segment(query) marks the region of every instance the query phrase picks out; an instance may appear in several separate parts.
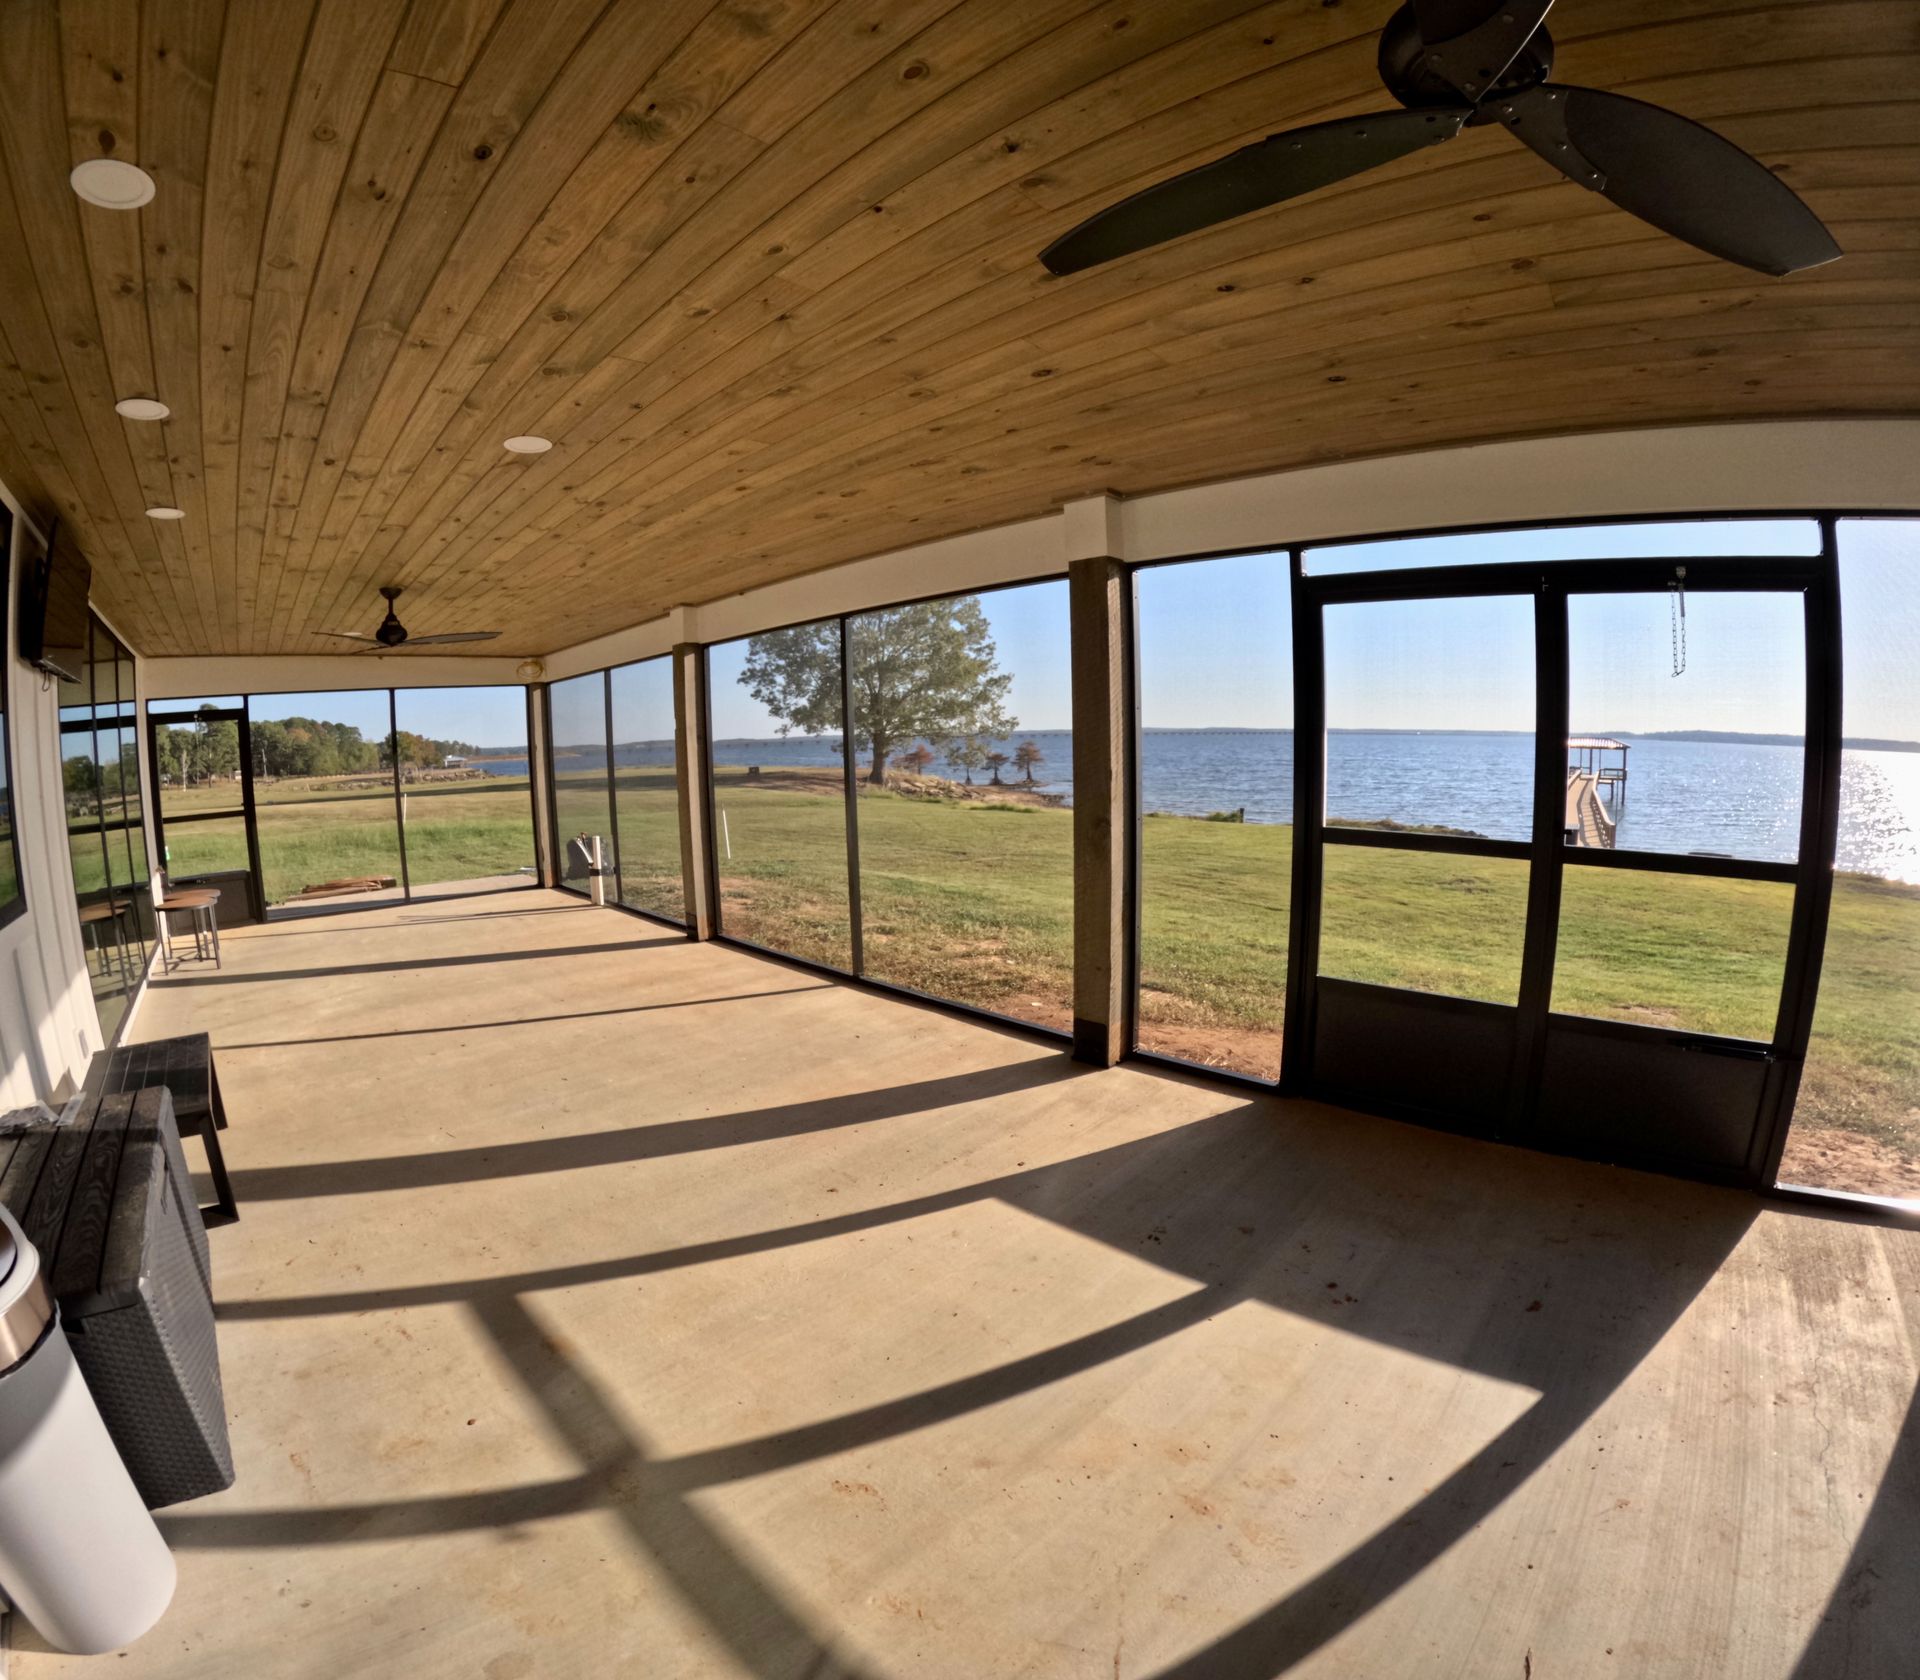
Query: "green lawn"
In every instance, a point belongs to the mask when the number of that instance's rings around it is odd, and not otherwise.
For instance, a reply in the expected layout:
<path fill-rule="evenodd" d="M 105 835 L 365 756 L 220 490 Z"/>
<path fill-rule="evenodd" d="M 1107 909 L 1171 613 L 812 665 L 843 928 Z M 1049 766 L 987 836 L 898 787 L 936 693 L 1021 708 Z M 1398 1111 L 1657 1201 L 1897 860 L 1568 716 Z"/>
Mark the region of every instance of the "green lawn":
<path fill-rule="evenodd" d="M 859 803 L 867 969 L 876 978 L 1061 1028 L 1071 1023 L 1072 821 L 1067 809 L 921 798 L 866 788 Z M 1270 1077 L 1277 1071 L 1287 961 L 1291 828 L 1154 816 L 1143 824 L 1140 1039 L 1145 1047 Z M 1553 1006 L 1567 1012 L 1762 1039 L 1771 1035 L 1792 890 L 1780 885 L 1569 868 Z M 1511 1002 L 1517 991 L 1528 869 L 1516 862 L 1336 846 L 1327 853 L 1321 972 L 1377 983 Z M 1920 889 L 1844 876 L 1837 883 L 1817 1030 L 1799 1110 L 1802 1123 L 1859 1133 L 1920 1163 Z M 844 800 L 832 771 L 761 774 L 723 765 L 715 774 L 723 931 L 832 966 L 850 963 Z M 397 870 L 390 790 L 292 786 L 262 790 L 262 850 L 273 899 L 320 879 Z M 510 872 L 533 860 L 525 779 L 409 790 L 410 863 L 415 884 Z M 626 902 L 676 919 L 680 914 L 679 847 L 673 771 L 621 770 L 615 781 Z M 244 840 L 238 820 L 170 829 L 175 873 L 244 865 Z M 555 791 L 562 833 L 612 833 L 604 771 L 562 776 Z M 233 793 L 193 789 L 202 809 Z"/>
<path fill-rule="evenodd" d="M 359 876 L 400 876 L 398 832 L 391 780 L 379 775 L 319 781 L 300 779 L 257 784 L 256 805 L 262 869 L 269 903 L 282 903 L 310 885 Z M 409 785 L 405 790 L 408 871 L 414 888 L 445 882 L 514 875 L 535 862 L 528 780 L 521 777 Z M 167 827 L 168 869 L 176 877 L 248 867 L 244 825 L 236 816 Z M 165 791 L 163 810 L 168 815 L 237 808 L 240 795 L 237 783 Z"/>
<path fill-rule="evenodd" d="M 1071 812 L 930 801 L 866 789 L 858 807 L 869 972 L 920 990 L 1058 1026 L 1071 1017 Z M 1140 1037 L 1143 1046 L 1271 1077 L 1278 1069 L 1288 940 L 1291 828 L 1154 816 L 1143 823 Z M 1793 894 L 1780 884 L 1568 868 L 1552 1006 L 1565 1012 L 1748 1038 L 1771 1038 Z M 1328 849 L 1320 970 L 1328 975 L 1511 1003 L 1517 995 L 1528 872 L 1523 862 L 1335 846 Z M 1920 888 L 1842 876 L 1836 883 L 1825 981 L 1799 1119 L 1861 1132 L 1920 1161 Z M 848 949 L 843 801 L 837 791 L 790 791 L 772 774 L 750 782 L 739 767 L 719 767 L 715 783 L 733 851 L 721 864 L 723 930 L 777 949 L 844 966 Z"/>

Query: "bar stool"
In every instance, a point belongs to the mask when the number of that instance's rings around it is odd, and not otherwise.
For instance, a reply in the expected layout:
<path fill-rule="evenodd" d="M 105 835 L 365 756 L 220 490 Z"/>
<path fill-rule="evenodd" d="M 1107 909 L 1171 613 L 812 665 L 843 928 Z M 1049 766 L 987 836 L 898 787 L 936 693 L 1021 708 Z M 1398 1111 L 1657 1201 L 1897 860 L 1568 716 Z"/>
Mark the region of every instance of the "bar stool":
<path fill-rule="evenodd" d="M 110 898 L 80 906 L 78 914 L 84 945 L 90 948 L 99 964 L 101 976 L 105 976 L 110 961 L 105 941 L 111 936 L 113 947 L 112 963 L 123 984 L 130 980 L 130 965 L 119 919 L 130 906 L 120 901 Z"/>
<path fill-rule="evenodd" d="M 166 971 L 171 972 L 182 960 L 173 955 L 169 914 L 183 912 L 190 914 L 194 939 L 196 960 L 205 960 L 210 956 L 216 968 L 221 966 L 219 933 L 216 910 L 221 891 L 211 888 L 168 888 L 154 903 L 156 920 L 161 931 L 163 961 Z"/>

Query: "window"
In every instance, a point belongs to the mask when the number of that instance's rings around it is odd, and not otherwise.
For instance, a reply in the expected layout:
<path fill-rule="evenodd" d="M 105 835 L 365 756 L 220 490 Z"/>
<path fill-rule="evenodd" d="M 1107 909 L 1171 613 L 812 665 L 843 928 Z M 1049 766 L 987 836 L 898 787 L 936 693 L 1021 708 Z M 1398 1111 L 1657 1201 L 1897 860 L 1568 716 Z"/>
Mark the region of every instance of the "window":
<path fill-rule="evenodd" d="M 141 823 L 132 658 L 101 620 L 90 615 L 87 657 L 79 682 L 61 681 L 58 692 L 62 783 L 68 840 L 84 956 L 102 1032 L 110 1043 L 147 968 L 154 932 L 149 871 Z"/>
<path fill-rule="evenodd" d="M 1812 1037 L 1779 1177 L 1786 1184 L 1920 1200 L 1920 586 L 1920 520 L 1840 520 L 1838 538 L 1843 636 L 1843 751 L 1836 874 Z"/>
<path fill-rule="evenodd" d="M 612 760 L 619 838 L 619 900 L 623 905 L 680 923 L 685 915 L 679 836 L 679 794 L 676 764 L 671 660 L 661 657 L 614 669 L 610 674 L 613 727 Z"/>
<path fill-rule="evenodd" d="M 408 887 L 416 898 L 426 888 L 471 893 L 522 887 L 535 880 L 536 866 L 528 758 L 526 691 L 519 686 L 395 689 L 396 746 L 401 788 L 399 807 Z"/>
<path fill-rule="evenodd" d="M 1279 1073 L 1290 931 L 1294 746 L 1289 558 L 1284 552 L 1146 567 L 1135 574 L 1139 698 L 1138 789 L 1139 945 L 1135 1044 L 1144 1050 L 1271 1080 Z"/>
<path fill-rule="evenodd" d="M 725 935 L 840 969 L 854 969 L 848 875 L 841 620 L 829 619 L 713 646 L 708 651 L 714 844 L 717 860 L 719 929 Z"/>
<path fill-rule="evenodd" d="M 584 893 L 590 890 L 594 857 L 597 850 L 608 883 L 616 879 L 617 853 L 609 777 L 607 673 L 600 671 L 554 683 L 549 690 L 550 744 L 557 865 L 562 884 Z"/>
<path fill-rule="evenodd" d="M 1060 1030 L 1072 1025 L 1073 867 L 1070 658 L 1066 583 L 1048 582 L 904 605 L 856 615 L 846 621 L 852 711 L 850 733 L 857 791 L 862 972 L 868 977 Z"/>

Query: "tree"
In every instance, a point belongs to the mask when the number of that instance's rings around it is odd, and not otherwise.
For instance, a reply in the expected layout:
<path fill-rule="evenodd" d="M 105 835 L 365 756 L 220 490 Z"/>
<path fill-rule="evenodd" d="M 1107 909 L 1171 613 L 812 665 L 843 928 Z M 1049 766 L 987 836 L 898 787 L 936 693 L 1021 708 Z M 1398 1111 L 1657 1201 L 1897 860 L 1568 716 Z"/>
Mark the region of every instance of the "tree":
<path fill-rule="evenodd" d="M 1016 768 L 1023 770 L 1025 783 L 1030 786 L 1035 782 L 1034 769 L 1044 762 L 1044 755 L 1033 739 L 1022 740 L 1016 747 L 1012 759 Z"/>
<path fill-rule="evenodd" d="M 884 786 L 887 761 L 896 743 L 926 739 L 1005 735 L 1018 725 L 1003 709 L 1012 677 L 998 671 L 990 628 L 977 597 L 969 595 L 867 613 L 848 623 L 854 717 L 843 720 L 839 623 L 828 620 L 752 637 L 739 681 L 779 722 L 779 733 L 829 734 L 843 728 L 869 752 L 868 782 Z"/>
<path fill-rule="evenodd" d="M 977 736 L 962 736 L 949 742 L 945 754 L 945 761 L 949 769 L 964 773 L 966 785 L 971 786 L 973 770 L 985 767 L 987 746 Z"/>
<path fill-rule="evenodd" d="M 931 750 L 923 744 L 917 743 L 912 747 L 896 756 L 894 762 L 896 766 L 907 773 L 924 776 L 935 756 Z"/>
<path fill-rule="evenodd" d="M 1009 762 L 1009 757 L 1006 753 L 995 750 L 985 753 L 984 759 L 991 772 L 991 784 L 997 786 L 1002 785 L 1000 773 L 1002 767 Z"/>

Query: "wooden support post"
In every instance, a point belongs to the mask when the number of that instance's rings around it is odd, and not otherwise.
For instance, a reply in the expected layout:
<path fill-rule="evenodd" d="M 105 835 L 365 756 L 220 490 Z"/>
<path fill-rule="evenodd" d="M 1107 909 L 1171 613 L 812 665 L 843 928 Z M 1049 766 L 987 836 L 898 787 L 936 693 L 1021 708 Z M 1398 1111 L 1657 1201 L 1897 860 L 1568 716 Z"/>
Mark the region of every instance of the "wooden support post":
<path fill-rule="evenodd" d="M 712 849 L 709 800 L 708 725 L 703 647 L 694 643 L 678 643 L 670 653 L 674 703 L 676 772 L 685 922 L 689 936 L 699 941 L 712 938 L 714 930 Z"/>
<path fill-rule="evenodd" d="M 1115 559 L 1098 556 L 1069 562 L 1074 783 L 1074 1059 L 1098 1066 L 1111 1066 L 1125 1054 L 1131 935 L 1126 888 L 1128 813 L 1131 764 L 1129 576 Z"/>

